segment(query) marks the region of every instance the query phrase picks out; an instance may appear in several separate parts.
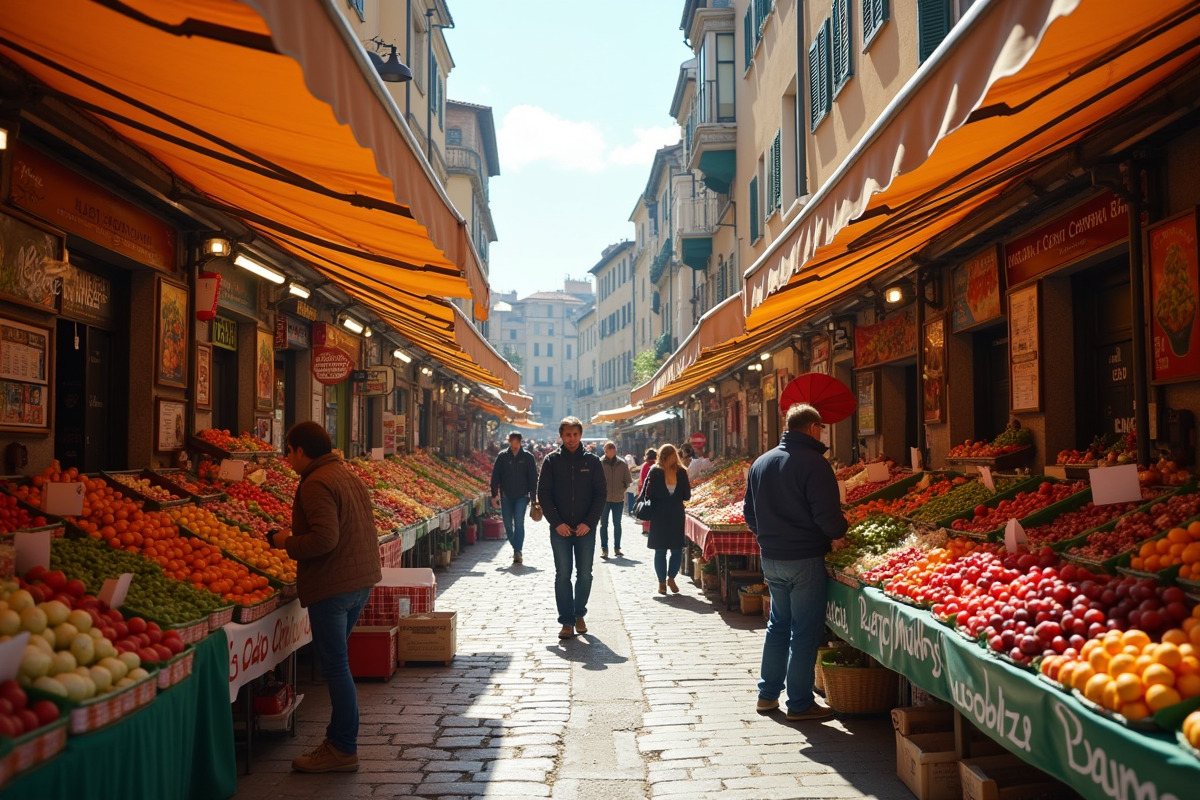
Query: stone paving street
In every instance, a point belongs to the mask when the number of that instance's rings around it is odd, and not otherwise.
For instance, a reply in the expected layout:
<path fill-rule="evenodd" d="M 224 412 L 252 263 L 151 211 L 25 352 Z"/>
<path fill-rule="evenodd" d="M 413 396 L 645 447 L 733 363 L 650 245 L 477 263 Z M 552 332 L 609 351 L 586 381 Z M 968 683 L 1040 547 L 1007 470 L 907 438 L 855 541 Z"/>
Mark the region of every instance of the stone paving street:
<path fill-rule="evenodd" d="M 787 723 L 781 715 L 759 716 L 754 710 L 756 680 L 765 620 L 719 609 L 688 580 L 680 579 L 680 596 L 657 596 L 650 551 L 638 524 L 626 516 L 622 559 L 596 560 L 587 633 L 560 644 L 553 598 L 553 571 L 547 523 L 526 522 L 525 565 L 513 567 L 507 542 L 482 541 L 465 549 L 448 570 L 438 570 L 437 609 L 458 611 L 458 654 L 451 667 L 405 666 L 390 682 L 358 681 L 361 714 L 360 771 L 351 774 L 305 775 L 290 772 L 290 759 L 320 742 L 329 713 L 325 687 L 309 683 L 309 669 L 301 669 L 303 702 L 296 739 L 270 733 L 258 737 L 252 775 L 240 777 L 238 799 L 387 797 L 452 798 L 494 797 L 617 800 L 670 797 L 768 800 L 772 798 L 912 798 L 895 774 L 895 744 L 888 718 L 855 718 L 814 723 Z"/>

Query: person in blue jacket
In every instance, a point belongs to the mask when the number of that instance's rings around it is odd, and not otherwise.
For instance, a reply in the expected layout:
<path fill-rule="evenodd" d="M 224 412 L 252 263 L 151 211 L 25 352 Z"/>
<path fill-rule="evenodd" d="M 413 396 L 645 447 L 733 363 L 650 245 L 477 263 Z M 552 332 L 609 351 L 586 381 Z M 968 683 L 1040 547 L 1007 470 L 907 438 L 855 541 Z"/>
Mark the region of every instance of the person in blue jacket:
<path fill-rule="evenodd" d="M 824 426 L 819 412 L 809 404 L 797 404 L 788 409 L 780 445 L 757 458 L 749 470 L 743 511 L 747 525 L 755 534 L 760 548 L 763 574 L 770 591 L 771 604 L 758 685 L 757 711 L 764 714 L 779 708 L 779 695 L 787 685 L 787 720 L 816 720 L 828 718 L 833 712 L 816 701 L 813 691 L 816 654 L 824 628 L 826 603 L 825 554 L 844 545 L 848 525 L 840 506 L 840 496 L 834 472 L 824 455 L 828 448 L 819 439 Z"/>
<path fill-rule="evenodd" d="M 568 639 L 578 633 L 587 633 L 585 618 L 590 595 L 596 539 L 595 532 L 606 502 L 607 484 L 600 458 L 581 447 L 583 424 L 578 418 L 569 415 L 560 422 L 559 434 L 563 444 L 544 458 L 536 495 L 551 529 L 551 541 L 555 567 L 555 593 L 561 639 Z M 572 586 L 573 562 L 577 573 L 574 590 Z"/>
<path fill-rule="evenodd" d="M 494 464 L 490 484 L 493 503 L 499 501 L 506 537 L 513 550 L 513 564 L 523 564 L 524 520 L 527 508 L 535 495 L 537 484 L 537 465 L 532 453 L 522 449 L 522 435 L 514 430 L 508 437 L 509 449 L 499 454 Z"/>

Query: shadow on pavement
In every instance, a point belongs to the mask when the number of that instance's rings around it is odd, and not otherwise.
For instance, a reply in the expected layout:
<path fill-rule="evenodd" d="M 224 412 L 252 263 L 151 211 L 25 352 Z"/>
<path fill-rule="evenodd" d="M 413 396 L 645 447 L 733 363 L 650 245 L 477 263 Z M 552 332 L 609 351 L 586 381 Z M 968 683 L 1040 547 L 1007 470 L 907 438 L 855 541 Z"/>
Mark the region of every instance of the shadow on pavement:
<path fill-rule="evenodd" d="M 607 665 L 625 663 L 629 659 L 616 653 L 593 634 L 577 634 L 574 638 L 560 641 L 557 645 L 548 645 L 545 650 L 573 663 L 580 663 L 585 670 L 600 671 L 607 669 Z"/>

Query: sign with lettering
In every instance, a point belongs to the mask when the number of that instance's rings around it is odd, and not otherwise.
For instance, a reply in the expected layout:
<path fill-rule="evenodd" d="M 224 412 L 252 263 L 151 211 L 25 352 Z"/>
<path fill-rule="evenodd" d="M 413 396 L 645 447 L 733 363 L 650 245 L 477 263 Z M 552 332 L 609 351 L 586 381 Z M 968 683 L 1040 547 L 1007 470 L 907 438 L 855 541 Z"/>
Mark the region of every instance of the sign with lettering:
<path fill-rule="evenodd" d="M 69 231 L 143 264 L 173 274 L 178 268 L 176 232 L 172 226 L 141 208 L 119 197 L 95 182 L 19 141 L 12 151 L 11 199 L 15 205 L 32 213 L 58 228 Z"/>
<path fill-rule="evenodd" d="M 302 300 L 296 300 L 296 314 L 299 316 L 312 322 L 316 321 L 317 317 L 317 312 L 315 308 L 309 305 Z"/>
<path fill-rule="evenodd" d="M 68 265 L 64 262 L 64 246 L 62 237 L 16 217 L 0 212 L 0 294 L 9 299 L 49 311 L 55 311 L 62 290 L 63 274 Z"/>
<path fill-rule="evenodd" d="M 334 385 L 347 379 L 353 370 L 357 359 L 358 340 L 333 324 L 318 322 L 312 326 L 313 343 L 311 367 L 312 373 L 316 380 L 325 385 Z"/>
<path fill-rule="evenodd" d="M 63 273 L 61 311 L 62 315 L 76 320 L 103 327 L 111 327 L 115 321 L 115 309 L 113 298 L 112 284 L 108 279 L 70 264 L 66 264 Z"/>
<path fill-rule="evenodd" d="M 275 320 L 274 343 L 274 350 L 303 349 L 308 349 L 311 343 L 310 330 L 308 323 L 303 320 L 295 318 L 283 312 L 277 312 Z"/>
<path fill-rule="evenodd" d="M 287 656 L 312 640 L 310 623 L 307 611 L 301 607 L 299 600 L 293 600 L 265 617 L 248 624 L 228 623 L 223 629 L 229 644 L 229 681 L 230 703 L 235 702 L 240 687 L 259 677 L 284 660 Z"/>
<path fill-rule="evenodd" d="M 257 318 L 258 280 L 255 276 L 225 260 L 215 260 L 208 265 L 210 269 L 221 276 L 217 298 L 217 303 L 220 308 L 231 310 L 251 318 Z"/>
<path fill-rule="evenodd" d="M 236 322 L 227 318 L 217 316 L 210 324 L 211 330 L 211 342 L 214 346 L 233 351 L 237 350 L 238 331 Z"/>
<path fill-rule="evenodd" d="M 1128 208 L 1125 202 L 1112 192 L 1106 190 L 1051 222 L 1008 243 L 1004 246 L 1007 284 L 1010 288 L 1036 277 L 1048 271 L 1072 262 L 1128 237 Z"/>
<path fill-rule="evenodd" d="M 355 383 L 355 393 L 359 396 L 385 396 L 394 391 L 394 371 L 389 367 L 372 367 L 365 370 L 366 376 Z"/>

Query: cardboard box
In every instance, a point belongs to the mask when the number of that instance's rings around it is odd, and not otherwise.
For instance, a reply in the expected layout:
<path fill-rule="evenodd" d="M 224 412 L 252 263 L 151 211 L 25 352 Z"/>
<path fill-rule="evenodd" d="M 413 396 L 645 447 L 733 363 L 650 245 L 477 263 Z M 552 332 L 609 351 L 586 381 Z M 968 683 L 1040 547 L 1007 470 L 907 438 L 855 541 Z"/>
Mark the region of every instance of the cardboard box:
<path fill-rule="evenodd" d="M 954 708 L 947 704 L 934 705 L 899 707 L 892 710 L 891 715 L 895 730 L 904 736 L 910 736 L 914 734 L 950 732 L 954 731 Z"/>
<path fill-rule="evenodd" d="M 351 632 L 348 638 L 348 658 L 351 675 L 355 678 L 379 678 L 387 680 L 393 676 L 396 667 L 397 627 L 373 626 L 356 626 Z"/>
<path fill-rule="evenodd" d="M 435 611 L 436 577 L 430 568 L 382 568 L 382 578 L 372 589 L 370 596 L 358 623 L 364 626 L 395 626 L 400 618 L 399 601 L 402 597 L 408 598 L 410 615 Z"/>
<path fill-rule="evenodd" d="M 963 800 L 1059 800 L 1076 796 L 1073 791 L 1063 784 L 1011 754 L 1004 754 L 958 761 Z"/>
<path fill-rule="evenodd" d="M 955 746 L 958 759 L 965 759 L 1004 754 L 1009 753 L 1005 747 L 984 733 L 963 715 L 959 713 L 954 715 Z"/>
<path fill-rule="evenodd" d="M 920 800 L 958 800 L 962 792 L 953 732 L 919 734 L 906 737 L 897 731 L 897 775 Z"/>
<path fill-rule="evenodd" d="M 457 634 L 457 613 L 452 611 L 411 615 L 400 619 L 398 624 L 397 659 L 400 666 L 413 661 L 432 661 L 441 662 L 448 666 L 456 654 Z"/>

